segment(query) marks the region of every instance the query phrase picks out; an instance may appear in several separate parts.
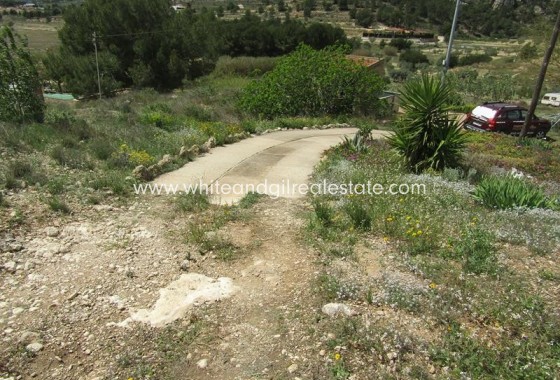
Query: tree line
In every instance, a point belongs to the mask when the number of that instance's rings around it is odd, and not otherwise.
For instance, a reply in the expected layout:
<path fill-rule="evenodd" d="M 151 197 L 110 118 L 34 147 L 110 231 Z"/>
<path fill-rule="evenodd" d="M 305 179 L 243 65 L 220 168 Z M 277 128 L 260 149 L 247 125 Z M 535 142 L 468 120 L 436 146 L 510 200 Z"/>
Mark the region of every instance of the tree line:
<path fill-rule="evenodd" d="M 97 46 L 102 90 L 107 94 L 120 87 L 152 87 L 163 91 L 179 87 L 185 79 L 191 80 L 211 72 L 219 55 L 276 56 L 285 54 L 293 50 L 301 43 L 306 43 L 316 49 L 347 42 L 344 33 L 340 28 L 324 24 L 306 24 L 293 20 L 281 21 L 276 19 L 263 21 L 249 12 L 238 20 L 226 21 L 216 17 L 215 11 L 173 11 L 169 0 L 86 0 L 83 4 L 67 7 L 63 14 L 65 24 L 59 33 L 61 44 L 59 49 L 49 51 L 43 61 L 48 76 L 66 91 L 78 94 L 92 94 L 97 92 L 95 50 Z"/>
<path fill-rule="evenodd" d="M 456 0 L 334 0 L 340 11 L 348 10 L 350 16 L 359 26 L 370 27 L 377 22 L 395 27 L 411 29 L 428 23 L 441 34 L 449 34 Z M 474 35 L 513 38 L 519 36 L 529 24 L 533 23 L 543 16 L 556 14 L 560 4 L 553 0 L 502 1 L 490 0 L 472 0 L 463 2 L 461 9 L 460 30 Z"/>

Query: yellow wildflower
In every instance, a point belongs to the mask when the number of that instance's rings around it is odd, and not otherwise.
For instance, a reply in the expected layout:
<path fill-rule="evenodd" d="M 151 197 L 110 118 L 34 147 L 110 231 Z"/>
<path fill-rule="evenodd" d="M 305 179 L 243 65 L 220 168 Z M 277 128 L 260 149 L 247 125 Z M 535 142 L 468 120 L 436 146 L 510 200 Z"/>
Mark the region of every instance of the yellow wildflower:
<path fill-rule="evenodd" d="M 434 289 L 437 288 L 437 284 L 433 282 L 432 281 L 429 285 L 430 289 Z"/>
<path fill-rule="evenodd" d="M 335 361 L 337 361 L 341 360 L 341 354 L 339 353 L 335 353 L 334 357 Z"/>

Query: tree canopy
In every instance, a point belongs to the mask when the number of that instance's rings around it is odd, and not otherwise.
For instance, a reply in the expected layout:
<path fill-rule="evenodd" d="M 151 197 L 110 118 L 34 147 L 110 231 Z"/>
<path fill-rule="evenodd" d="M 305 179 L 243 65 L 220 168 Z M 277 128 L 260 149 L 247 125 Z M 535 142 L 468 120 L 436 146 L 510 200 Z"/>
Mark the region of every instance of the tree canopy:
<path fill-rule="evenodd" d="M 49 52 L 44 61 L 49 76 L 68 91 L 79 94 L 91 94 L 97 92 L 94 37 L 97 46 L 103 93 L 109 93 L 120 86 L 151 87 L 162 90 L 179 87 L 184 79 L 193 79 L 211 72 L 219 55 L 274 56 L 290 53 L 302 41 L 316 49 L 347 41 L 341 28 L 320 24 L 305 25 L 301 22 L 289 20 L 282 22 L 276 19 L 264 21 L 248 13 L 239 19 L 228 21 L 217 18 L 213 11 L 202 11 L 198 13 L 188 10 L 177 12 L 173 10 L 169 0 L 86 0 L 83 4 L 68 7 L 64 13 L 65 24 L 59 33 L 62 45 L 58 50 Z"/>
<path fill-rule="evenodd" d="M 7 121 L 20 121 L 33 119 L 38 120 L 42 120 L 43 116 L 44 106 L 38 75 L 28 50 L 23 40 L 13 32 L 11 28 L 7 27 L 0 27 L 0 120 Z"/>

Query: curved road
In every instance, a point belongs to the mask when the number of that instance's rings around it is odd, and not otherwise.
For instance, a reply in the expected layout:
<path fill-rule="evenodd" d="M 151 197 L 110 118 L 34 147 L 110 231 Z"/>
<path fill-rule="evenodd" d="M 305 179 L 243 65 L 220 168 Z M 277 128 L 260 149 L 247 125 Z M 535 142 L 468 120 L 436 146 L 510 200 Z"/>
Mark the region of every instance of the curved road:
<path fill-rule="evenodd" d="M 307 184 L 313 168 L 319 161 L 324 151 L 342 141 L 343 136 L 353 136 L 358 130 L 354 128 L 341 128 L 337 129 L 313 130 L 295 130 L 270 133 L 246 139 L 234 144 L 215 148 L 179 169 L 165 174 L 154 180 L 154 184 L 170 186 L 179 186 L 180 191 L 192 186 L 203 184 L 209 186 L 212 201 L 216 203 L 230 204 L 239 200 L 249 191 L 254 191 L 272 196 L 289 197 L 299 197 L 306 195 L 299 190 L 299 186 Z M 386 134 L 381 131 L 373 131 L 373 137 L 381 137 Z"/>

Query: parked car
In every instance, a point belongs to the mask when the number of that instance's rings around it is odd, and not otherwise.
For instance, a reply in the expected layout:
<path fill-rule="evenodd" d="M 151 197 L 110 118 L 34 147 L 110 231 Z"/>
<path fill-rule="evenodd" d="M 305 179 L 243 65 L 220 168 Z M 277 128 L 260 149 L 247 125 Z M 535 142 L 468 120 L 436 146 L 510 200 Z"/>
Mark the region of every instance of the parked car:
<path fill-rule="evenodd" d="M 559 107 L 560 105 L 560 93 L 548 93 L 543 96 L 543 97 L 541 101 L 541 104 L 545 105 L 549 105 Z"/>
<path fill-rule="evenodd" d="M 472 111 L 468 113 L 463 123 L 463 127 L 469 130 L 480 131 L 497 132 L 509 134 L 519 134 L 524 124 L 528 110 L 526 108 L 513 104 L 501 102 L 488 102 L 478 106 Z M 548 120 L 540 118 L 535 115 L 528 129 L 527 134 L 540 138 L 544 138 L 551 128 L 551 124 Z"/>

